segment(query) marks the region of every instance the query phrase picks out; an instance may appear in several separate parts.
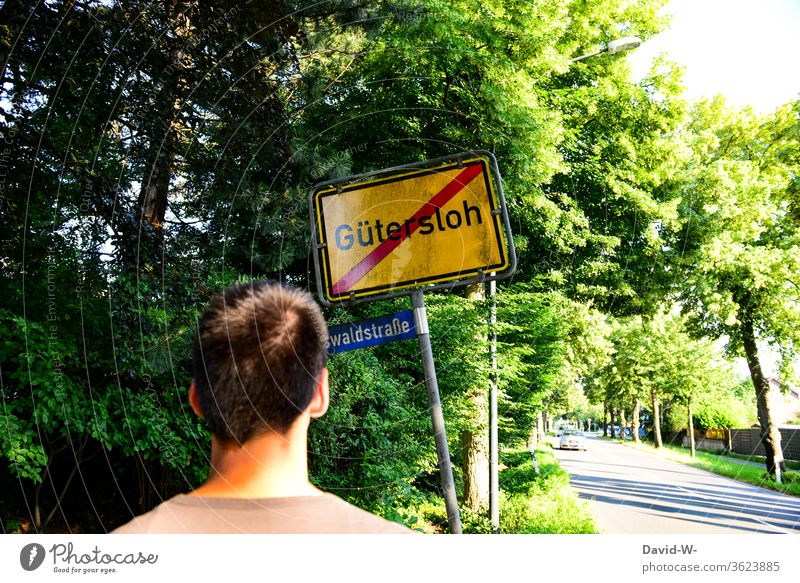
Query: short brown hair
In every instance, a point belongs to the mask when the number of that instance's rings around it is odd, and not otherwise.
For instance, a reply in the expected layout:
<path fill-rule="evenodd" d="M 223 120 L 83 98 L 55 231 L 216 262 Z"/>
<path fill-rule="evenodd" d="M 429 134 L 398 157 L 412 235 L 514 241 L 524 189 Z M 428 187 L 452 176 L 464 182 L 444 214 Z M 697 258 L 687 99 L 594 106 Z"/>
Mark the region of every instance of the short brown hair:
<path fill-rule="evenodd" d="M 272 281 L 255 281 L 231 286 L 214 297 L 200 318 L 193 351 L 193 370 L 200 406 L 213 434 L 223 442 L 240 444 L 259 434 L 269 430 L 286 433 L 300 413 L 306 409 L 313 395 L 326 361 L 327 327 L 319 307 L 307 292 Z"/>

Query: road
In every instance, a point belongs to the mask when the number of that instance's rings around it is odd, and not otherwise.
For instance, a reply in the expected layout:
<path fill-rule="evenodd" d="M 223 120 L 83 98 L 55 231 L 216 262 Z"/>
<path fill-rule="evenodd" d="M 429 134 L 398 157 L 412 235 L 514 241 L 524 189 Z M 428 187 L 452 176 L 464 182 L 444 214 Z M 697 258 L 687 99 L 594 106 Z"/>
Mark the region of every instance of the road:
<path fill-rule="evenodd" d="M 588 501 L 599 532 L 610 533 L 689 534 L 748 533 L 800 533 L 800 499 L 722 477 L 619 444 L 590 436 L 587 451 L 554 450 L 563 467 L 570 475 L 572 485 L 581 498 Z"/>

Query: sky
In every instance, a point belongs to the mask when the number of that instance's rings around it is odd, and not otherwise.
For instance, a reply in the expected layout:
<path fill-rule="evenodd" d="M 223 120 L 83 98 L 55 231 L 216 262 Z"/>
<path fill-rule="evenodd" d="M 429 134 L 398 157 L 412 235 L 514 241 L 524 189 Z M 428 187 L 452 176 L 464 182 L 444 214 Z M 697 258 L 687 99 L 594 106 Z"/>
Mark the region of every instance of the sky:
<path fill-rule="evenodd" d="M 654 57 L 663 53 L 685 67 L 684 81 L 690 100 L 721 93 L 735 105 L 750 105 L 764 113 L 772 112 L 777 106 L 800 97 L 800 0 L 672 0 L 663 10 L 673 17 L 668 30 L 650 39 L 628 56 L 635 76 L 640 79 L 647 71 Z"/>

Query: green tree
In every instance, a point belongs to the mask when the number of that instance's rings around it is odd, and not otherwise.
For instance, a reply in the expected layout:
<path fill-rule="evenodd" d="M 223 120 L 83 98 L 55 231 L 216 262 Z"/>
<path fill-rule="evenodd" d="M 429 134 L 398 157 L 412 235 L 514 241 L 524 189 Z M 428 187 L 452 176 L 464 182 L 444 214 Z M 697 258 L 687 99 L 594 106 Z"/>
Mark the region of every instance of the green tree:
<path fill-rule="evenodd" d="M 656 13 L 659 1 L 633 5 L 614 0 L 596 4 L 551 1 L 533 4 L 515 1 L 476 2 L 472 0 L 447 3 L 431 0 L 397 7 L 398 12 L 386 15 L 365 8 L 367 16 L 384 17 L 382 26 L 340 46 L 341 62 L 301 60 L 302 74 L 326 79 L 325 71 L 336 71 L 333 83 L 314 83 L 303 106 L 294 149 L 296 157 L 317 160 L 329 174 L 365 171 L 475 148 L 491 148 L 500 160 L 513 222 L 519 226 L 517 242 L 522 258 L 519 279 L 539 282 L 541 291 L 562 286 L 568 264 L 582 268 L 596 261 L 596 248 L 576 252 L 588 240 L 601 241 L 608 256 L 616 255 L 623 239 L 598 233 L 594 221 L 602 212 L 593 202 L 609 184 L 574 187 L 567 178 L 550 188 L 551 177 L 570 173 L 565 158 L 595 147 L 584 175 L 598 175 L 629 158 L 631 149 L 660 167 L 665 162 L 656 159 L 663 146 L 654 140 L 659 127 L 669 124 L 675 113 L 655 98 L 656 88 L 668 91 L 658 76 L 647 88 L 632 85 L 627 69 L 619 58 L 605 58 L 593 66 L 582 64 L 570 71 L 569 58 L 592 46 L 627 33 L 648 37 L 661 29 Z M 464 431 L 462 446 L 464 475 L 482 476 L 475 464 L 484 464 L 486 410 L 482 394 L 487 390 L 477 374 L 473 383 L 462 390 L 474 397 L 462 407 L 475 412 L 474 423 Z M 614 175 L 620 195 L 631 202 L 628 216 L 634 223 L 632 240 L 641 245 L 635 209 L 646 205 L 649 218 L 662 211 L 650 198 L 651 187 L 660 181 L 657 170 L 645 177 L 627 172 Z M 607 119 L 599 119 L 597 128 L 586 125 L 579 108 L 598 112 L 609 111 L 608 119 L 621 120 L 613 133 L 630 148 L 617 150 L 600 127 Z M 487 493 L 473 492 L 472 485 L 482 480 L 468 480 L 470 505 L 477 506 Z M 570 289 L 575 290 L 598 275 L 587 267 Z M 619 257 L 603 268 L 614 273 Z M 540 257 L 552 257 L 559 252 L 558 261 L 541 261 Z M 595 298 L 611 288 L 593 289 Z M 622 222 L 607 220 L 602 229 Z M 571 137 L 567 145 L 561 145 L 564 135 Z M 477 340 L 473 350 L 482 350 Z"/>
<path fill-rule="evenodd" d="M 677 366 L 673 371 L 665 388 L 674 403 L 684 406 L 686 410 L 687 430 L 690 442 L 691 456 L 695 456 L 694 416 L 699 407 L 704 411 L 708 411 L 711 404 L 717 399 L 731 394 L 734 384 L 733 377 L 729 367 L 720 361 L 720 355 L 711 342 L 707 338 L 693 339 L 685 335 L 679 344 L 675 346 L 672 354 Z"/>
<path fill-rule="evenodd" d="M 67 503 L 82 487 L 93 501 L 92 489 L 118 491 L 132 509 L 145 510 L 154 500 L 197 483 L 205 471 L 205 434 L 185 405 L 193 321 L 211 294 L 244 274 L 277 276 L 294 261 L 286 277 L 303 284 L 307 246 L 304 196 L 297 196 L 296 169 L 286 170 L 290 152 L 289 96 L 302 90 L 294 56 L 307 48 L 309 57 L 327 50 L 309 47 L 298 32 L 304 23 L 326 20 L 331 28 L 351 16 L 348 2 L 284 19 L 293 8 L 281 2 L 143 2 L 113 3 L 86 0 L 37 3 L 5 2 L 0 9 L 3 156 L 0 183 L 0 310 L 4 347 L 0 352 L 2 455 L 7 462 L 0 470 L 4 482 L 3 507 L 34 499 L 34 528 L 46 528 L 48 520 L 59 520 L 64 530 L 81 510 Z M 74 479 L 99 459 L 108 481 Z M 94 529 L 103 530 L 100 510 L 91 519 Z"/>
<path fill-rule="evenodd" d="M 784 465 L 778 429 L 772 418 L 770 390 L 759 354 L 758 342 L 769 345 L 782 354 L 784 375 L 795 361 L 800 329 L 800 288 L 796 279 L 800 268 L 800 223 L 797 211 L 798 150 L 800 146 L 799 103 L 781 107 L 772 115 L 760 117 L 750 110 L 732 110 L 720 98 L 698 104 L 684 134 L 690 153 L 682 170 L 680 213 L 683 227 L 669 245 L 677 267 L 676 287 L 682 304 L 698 330 L 714 338 L 728 336 L 730 353 L 745 355 L 755 391 L 762 439 L 766 449 L 766 467 L 771 474 Z"/>
<path fill-rule="evenodd" d="M 655 441 L 659 448 L 662 444 L 661 437 L 660 408 L 663 400 L 670 401 L 688 408 L 690 420 L 692 404 L 708 404 L 713 396 L 732 391 L 733 382 L 729 368 L 722 361 L 711 341 L 706 338 L 693 339 L 687 330 L 685 318 L 677 315 L 674 311 L 661 308 L 652 318 L 630 317 L 617 322 L 610 337 L 613 344 L 613 351 L 608 362 L 587 380 L 587 394 L 593 402 L 603 402 L 609 409 L 632 410 L 634 429 L 638 430 L 638 409 L 641 404 L 649 402 L 651 408 Z"/>

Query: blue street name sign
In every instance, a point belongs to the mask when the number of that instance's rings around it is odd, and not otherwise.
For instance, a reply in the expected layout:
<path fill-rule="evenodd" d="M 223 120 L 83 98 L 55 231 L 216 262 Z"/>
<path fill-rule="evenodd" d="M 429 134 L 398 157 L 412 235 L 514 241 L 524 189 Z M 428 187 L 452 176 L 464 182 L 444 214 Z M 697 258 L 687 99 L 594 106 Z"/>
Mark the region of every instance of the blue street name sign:
<path fill-rule="evenodd" d="M 359 322 L 329 327 L 328 354 L 332 354 L 381 344 L 401 340 L 415 338 L 417 334 L 412 310 L 405 311 Z"/>

